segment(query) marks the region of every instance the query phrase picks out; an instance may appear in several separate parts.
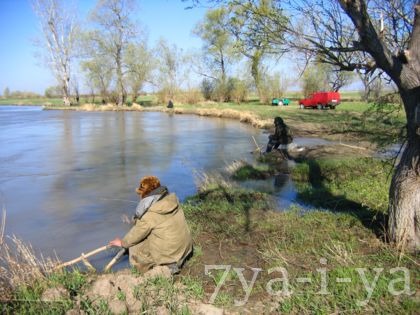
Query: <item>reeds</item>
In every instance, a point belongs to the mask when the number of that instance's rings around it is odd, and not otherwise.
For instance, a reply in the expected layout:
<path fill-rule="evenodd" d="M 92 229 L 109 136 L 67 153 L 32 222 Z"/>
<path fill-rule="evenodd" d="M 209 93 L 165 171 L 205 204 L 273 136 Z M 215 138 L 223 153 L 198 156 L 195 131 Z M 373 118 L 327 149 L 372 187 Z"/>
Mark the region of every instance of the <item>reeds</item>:
<path fill-rule="evenodd" d="M 240 169 L 245 166 L 250 165 L 248 163 L 242 160 L 237 160 L 239 161 L 234 161 L 231 163 L 227 165 L 226 164 L 225 171 L 231 176 L 232 176 Z"/>
<path fill-rule="evenodd" d="M 233 183 L 226 179 L 219 173 L 207 173 L 203 171 L 194 171 L 194 175 L 195 183 L 199 192 L 203 192 L 219 188 L 231 188 L 235 185 Z"/>
<path fill-rule="evenodd" d="M 10 236 L 5 236 L 6 216 L 6 210 L 3 206 L 2 213 L 2 219 L 0 233 L 0 295 L 4 298 L 10 297 L 13 291 L 22 286 L 25 286 L 33 284 L 35 280 L 45 278 L 47 274 L 51 272 L 53 267 L 59 263 L 59 259 L 45 258 L 41 255 L 40 257 L 36 255 L 34 250 L 30 244 L 22 241 L 14 235 Z"/>

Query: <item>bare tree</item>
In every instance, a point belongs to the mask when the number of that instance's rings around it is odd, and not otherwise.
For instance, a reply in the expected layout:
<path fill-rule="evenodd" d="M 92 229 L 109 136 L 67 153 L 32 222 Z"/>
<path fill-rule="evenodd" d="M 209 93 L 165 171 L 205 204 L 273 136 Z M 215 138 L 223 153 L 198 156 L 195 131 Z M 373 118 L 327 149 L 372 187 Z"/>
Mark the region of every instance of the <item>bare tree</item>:
<path fill-rule="evenodd" d="M 71 63 L 75 55 L 75 46 L 77 30 L 77 25 L 75 15 L 69 8 L 65 7 L 62 1 L 58 0 L 33 0 L 33 9 L 38 18 L 43 35 L 43 40 L 39 42 L 45 50 L 44 54 L 46 61 L 53 73 L 63 92 L 63 101 L 66 106 L 71 105 L 70 96 Z"/>
<path fill-rule="evenodd" d="M 90 34 L 91 39 L 96 42 L 96 47 L 101 54 L 109 56 L 113 61 L 116 77 L 117 99 L 117 105 L 122 106 L 125 100 L 126 91 L 124 85 L 125 66 L 124 63 L 124 55 L 130 41 L 134 39 L 137 34 L 135 26 L 131 19 L 130 15 L 134 12 L 134 2 L 131 0 L 100 0 L 91 14 L 91 18 L 100 28 Z"/>

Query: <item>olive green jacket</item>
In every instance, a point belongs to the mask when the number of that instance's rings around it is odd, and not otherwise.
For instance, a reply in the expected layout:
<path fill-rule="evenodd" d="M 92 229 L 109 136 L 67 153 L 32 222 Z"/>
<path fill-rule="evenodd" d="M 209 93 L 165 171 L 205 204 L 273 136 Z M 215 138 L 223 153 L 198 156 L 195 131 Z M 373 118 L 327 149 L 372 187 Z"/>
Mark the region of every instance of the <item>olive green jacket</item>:
<path fill-rule="evenodd" d="M 141 218 L 136 220 L 134 225 L 121 241 L 124 248 L 129 248 L 130 256 L 144 257 L 146 255 L 151 258 L 154 264 L 161 265 L 174 263 L 181 264 L 185 258 L 192 250 L 192 243 L 191 234 L 185 218 L 183 211 L 175 194 L 172 193 L 153 204 Z M 137 244 L 147 242 L 146 246 L 136 246 Z M 141 252 L 137 253 L 135 251 L 143 251 L 148 248 L 148 253 Z"/>

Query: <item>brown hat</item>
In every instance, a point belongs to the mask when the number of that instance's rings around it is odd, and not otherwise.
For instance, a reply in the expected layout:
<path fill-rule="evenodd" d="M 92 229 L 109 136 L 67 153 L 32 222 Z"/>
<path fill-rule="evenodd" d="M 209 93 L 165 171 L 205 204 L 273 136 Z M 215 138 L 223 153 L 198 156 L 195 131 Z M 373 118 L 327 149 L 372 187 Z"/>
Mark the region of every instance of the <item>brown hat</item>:
<path fill-rule="evenodd" d="M 149 194 L 152 191 L 160 187 L 160 183 L 159 179 L 155 176 L 145 176 L 140 180 L 139 187 L 135 190 L 137 194 L 140 194 L 143 198 Z"/>

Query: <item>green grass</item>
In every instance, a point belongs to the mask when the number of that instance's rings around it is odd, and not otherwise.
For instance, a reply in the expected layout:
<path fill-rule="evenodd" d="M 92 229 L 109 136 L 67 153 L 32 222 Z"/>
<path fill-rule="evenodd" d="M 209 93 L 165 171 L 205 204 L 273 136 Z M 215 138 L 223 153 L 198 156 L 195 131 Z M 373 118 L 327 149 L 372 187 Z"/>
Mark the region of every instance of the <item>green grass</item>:
<path fill-rule="evenodd" d="M 0 98 L 0 105 L 32 105 L 63 106 L 63 98 L 48 98 L 44 97 L 32 98 Z M 155 101 L 155 97 L 152 95 L 146 95 L 138 97 L 137 102 L 145 106 L 153 104 Z M 92 99 L 89 97 L 80 97 L 80 104 L 92 103 Z M 101 106 L 101 100 L 99 97 L 95 97 L 94 103 Z M 132 103 L 131 97 L 128 97 L 127 102 L 128 105 L 131 105 Z"/>
<path fill-rule="evenodd" d="M 12 99 L 14 98 L 3 99 L 5 98 L 0 98 L 0 105 L 45 105 L 50 104 L 55 105 L 59 105 L 63 104 L 63 103 L 62 99 L 54 98 L 45 98 L 41 97 L 43 98 L 30 98 L 24 99 L 18 98 Z"/>
<path fill-rule="evenodd" d="M 299 197 L 304 201 L 313 204 L 318 207 L 341 210 L 350 207 L 364 208 L 369 211 L 386 213 L 388 204 L 388 194 L 392 171 L 392 165 L 388 162 L 373 158 L 349 158 L 347 159 L 322 159 L 306 161 L 297 165 L 292 171 L 292 177 L 298 184 Z"/>
<path fill-rule="evenodd" d="M 266 165 L 251 165 L 247 164 L 240 167 L 232 174 L 232 178 L 239 181 L 243 181 L 251 179 L 265 179 L 273 175 L 273 171 Z"/>
<path fill-rule="evenodd" d="M 283 267 L 287 269 L 291 287 L 295 293 L 283 298 L 276 308 L 280 311 L 293 314 L 304 313 L 327 314 L 346 311 L 361 314 L 373 311 L 397 314 L 414 314 L 419 304 L 412 295 L 392 296 L 387 287 L 396 277 L 390 273 L 391 269 L 398 266 L 406 266 L 410 272 L 410 288 L 416 288 L 416 279 L 419 275 L 418 269 L 412 261 L 417 259 L 412 256 L 408 258 L 404 256 L 400 259 L 398 252 L 378 239 L 373 228 L 366 225 L 355 213 L 360 210 L 355 208 L 340 209 L 335 213 L 329 211 L 312 209 L 308 211 L 295 206 L 287 212 L 278 213 L 267 211 L 268 195 L 255 196 L 253 192 L 249 192 L 227 189 L 214 190 L 191 199 L 184 206 L 188 221 L 197 228 L 194 234 L 195 243 L 200 245 L 204 255 L 192 263 L 187 263 L 187 272 L 195 276 L 204 288 L 214 288 L 221 276 L 221 271 L 214 273 L 212 278 L 203 276 L 204 265 L 216 262 L 244 268 L 259 267 L 264 270 L 259 277 L 251 294 L 249 305 L 270 298 L 265 291 L 266 282 L 281 275 L 268 275 L 267 270 L 274 267 Z M 216 304 L 226 307 L 241 299 L 244 295 L 238 276 L 231 271 L 216 300 Z M 353 162 L 347 162 L 342 173 L 336 168 L 344 165 L 334 161 L 321 168 L 328 179 L 340 177 L 346 188 L 352 186 L 346 182 L 355 180 L 350 171 Z M 367 306 L 358 305 L 366 299 L 367 292 L 356 268 L 367 268 L 365 275 L 371 282 L 375 273 L 373 268 L 384 268 L 378 279 L 378 283 Z M 320 263 L 321 258 L 327 259 L 328 279 L 343 278 L 350 278 L 352 283 L 337 283 L 332 280 L 328 282 L 328 295 L 318 295 L 321 286 L 320 273 L 316 270 L 323 267 Z M 381 166 L 368 162 L 363 168 L 372 168 L 370 175 L 374 176 Z M 313 281 L 309 284 L 296 282 L 299 277 L 310 277 Z M 300 170 L 297 174 L 301 180 L 305 180 L 308 171 Z M 364 199 L 363 195 L 356 194 L 360 201 Z M 207 289 L 207 297 L 211 294 L 211 290 Z M 362 166 L 355 172 L 362 171 Z M 374 211 L 370 208 L 365 211 Z"/>
<path fill-rule="evenodd" d="M 241 311 L 240 307 L 234 307 L 235 301 L 241 301 L 245 295 L 239 278 L 234 268 L 245 268 L 244 275 L 248 282 L 253 274 L 248 271 L 251 267 L 262 268 L 245 308 L 252 309 L 260 301 L 265 308 L 252 310 L 255 314 L 275 308 L 279 312 L 295 314 L 326 314 L 348 312 L 354 314 L 376 313 L 415 314 L 420 305 L 416 297 L 405 294 L 392 295 L 388 287 L 394 283 L 401 292 L 404 288 L 401 274 L 391 274 L 392 267 L 406 267 L 409 273 L 408 285 L 412 291 L 416 288 L 419 273 L 417 257 L 407 254 L 402 256 L 390 246 L 384 243 L 349 209 L 336 212 L 312 209 L 305 210 L 295 206 L 285 212 L 271 212 L 270 196 L 250 190 L 215 187 L 188 199 L 183 205 L 185 214 L 193 233 L 195 256 L 187 262 L 181 274 L 171 279 L 160 277 L 148 280 L 135 288 L 135 295 L 142 304 L 142 313 L 153 313 L 160 307 L 164 307 L 172 314 L 191 314 L 182 297 L 207 303 L 222 275 L 222 271 L 212 271 L 211 276 L 204 273 L 205 265 L 221 264 L 233 266 L 215 301 L 218 306 Z M 52 275 L 48 281 L 17 291 L 17 296 L 29 302 L 6 307 L 9 313 L 47 313 L 37 304 L 29 300 L 38 299 L 45 287 L 61 284 L 71 292 L 72 299 L 63 304 L 53 305 L 50 312 L 60 314 L 73 307 L 75 297 L 81 297 L 81 308 L 89 313 L 109 313 L 107 302 L 93 303 L 82 296 L 88 284 L 87 276 L 77 272 Z M 333 182 L 339 178 L 344 184 L 355 180 L 356 176 L 351 174 L 351 168 L 355 168 L 355 173 L 371 168 L 372 177 L 381 167 L 373 162 L 369 162 L 357 168 L 355 162 L 323 161 L 320 168 L 324 181 Z M 284 276 L 278 272 L 268 273 L 269 268 L 282 267 L 286 269 L 291 293 L 278 299 L 271 297 L 266 290 L 268 283 Z M 367 304 L 362 306 L 368 294 L 363 281 L 357 268 L 366 268 L 363 273 L 371 284 L 376 274 L 375 268 L 384 268 L 378 277 L 376 286 Z M 325 295 L 319 293 L 322 287 L 321 268 L 326 268 L 327 281 L 325 288 L 329 293 Z M 308 171 L 303 167 L 293 175 L 301 181 L 308 181 Z M 271 287 L 277 291 L 283 288 L 284 282 L 279 281 Z M 351 283 L 336 283 L 335 278 L 349 278 Z M 297 278 L 310 277 L 311 283 L 300 283 Z M 125 300 L 125 296 L 121 294 L 115 298 Z M 321 265 L 321 259 L 326 259 L 326 263 Z M 359 196 L 359 202 L 365 197 Z"/>
<path fill-rule="evenodd" d="M 308 128 L 313 131 L 313 135 L 325 138 L 331 138 L 336 139 L 341 138 L 355 141 L 360 140 L 369 141 L 383 146 L 401 141 L 401 132 L 406 122 L 404 111 L 398 105 L 389 105 L 381 108 L 372 104 L 361 102 L 344 102 L 338 106 L 336 110 L 326 110 L 300 109 L 294 101 L 290 106 L 275 107 L 267 105 L 261 105 L 257 102 L 251 102 L 242 104 L 224 103 L 208 103 L 200 105 L 176 104 L 175 107 L 191 111 L 198 109 L 214 109 L 219 110 L 232 109 L 240 111 L 245 111 L 253 113 L 258 118 L 264 120 L 270 120 L 277 116 L 281 116 L 290 127 L 298 134 Z"/>

